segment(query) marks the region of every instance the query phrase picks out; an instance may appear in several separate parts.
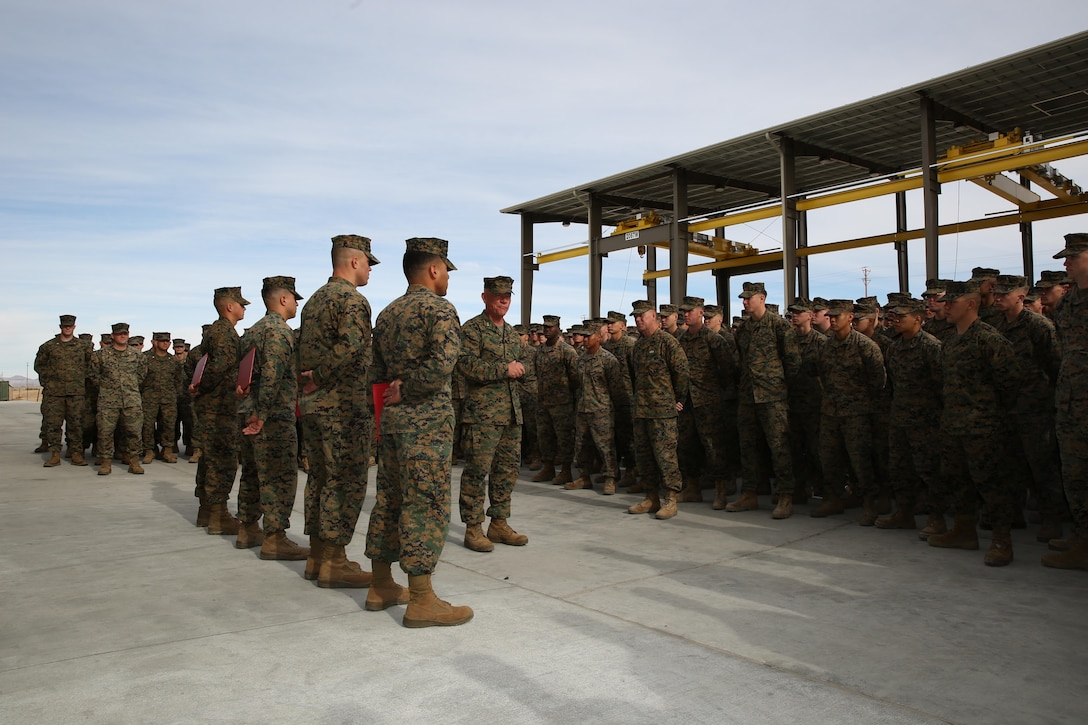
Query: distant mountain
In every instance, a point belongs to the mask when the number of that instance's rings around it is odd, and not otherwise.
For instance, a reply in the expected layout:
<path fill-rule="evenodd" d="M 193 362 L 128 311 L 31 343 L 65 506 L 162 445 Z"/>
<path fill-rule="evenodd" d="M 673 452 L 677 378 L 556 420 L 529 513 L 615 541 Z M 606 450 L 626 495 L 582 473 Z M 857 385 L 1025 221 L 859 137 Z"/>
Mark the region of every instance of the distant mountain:
<path fill-rule="evenodd" d="M 40 387 L 39 379 L 33 378 L 29 379 L 21 375 L 14 375 L 16 376 L 4 377 L 0 377 L 0 380 L 5 380 L 9 382 L 12 387 Z"/>

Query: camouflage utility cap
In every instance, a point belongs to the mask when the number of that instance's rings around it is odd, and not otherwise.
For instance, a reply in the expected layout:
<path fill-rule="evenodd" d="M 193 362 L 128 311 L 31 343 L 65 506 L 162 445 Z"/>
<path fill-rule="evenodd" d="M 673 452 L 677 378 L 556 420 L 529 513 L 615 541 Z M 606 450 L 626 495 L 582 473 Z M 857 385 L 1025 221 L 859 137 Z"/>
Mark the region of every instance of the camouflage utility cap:
<path fill-rule="evenodd" d="M 498 276 L 494 277 L 484 277 L 484 290 L 489 293 L 497 295 L 503 295 L 512 294 L 512 288 L 514 280 L 508 276 Z"/>
<path fill-rule="evenodd" d="M 636 316 L 646 313 L 644 312 L 654 311 L 654 306 L 649 300 L 638 300 L 632 303 L 632 316 Z"/>
<path fill-rule="evenodd" d="M 183 338 L 174 338 L 172 341 L 174 347 L 176 348 L 180 347 L 184 347 L 186 343 Z"/>
<path fill-rule="evenodd" d="M 1041 277 L 1036 286 L 1042 288 L 1049 288 L 1061 284 L 1070 284 L 1071 282 L 1065 271 L 1046 270 L 1041 272 Z"/>
<path fill-rule="evenodd" d="M 798 297 L 787 307 L 788 311 L 796 313 L 810 312 L 813 311 L 813 303 L 810 301 L 803 297 Z"/>
<path fill-rule="evenodd" d="M 160 341 L 169 342 L 171 341 L 171 333 L 167 332 L 154 332 L 152 338 L 153 341 L 158 342 Z"/>
<path fill-rule="evenodd" d="M 744 282 L 742 286 L 743 291 L 738 296 L 738 298 L 746 299 L 758 294 L 766 295 L 765 286 L 763 282 Z"/>
<path fill-rule="evenodd" d="M 90 333 L 82 333 L 77 336 L 81 340 L 90 341 L 93 339 L 93 335 Z"/>
<path fill-rule="evenodd" d="M 76 316 L 72 315 L 60 315 L 59 319 L 62 326 L 75 325 L 76 323 Z"/>
<path fill-rule="evenodd" d="M 994 293 L 1007 294 L 1013 290 L 1028 286 L 1028 282 L 1024 276 L 1012 275 L 998 275 L 994 289 Z"/>
<path fill-rule="evenodd" d="M 1000 271 L 992 268 L 976 267 L 972 269 L 972 276 L 969 281 L 976 282 L 981 282 L 990 279 L 994 279 L 1000 275 Z"/>
<path fill-rule="evenodd" d="M 120 322 L 118 323 L 114 323 L 111 327 L 113 334 L 124 333 L 129 333 L 129 323 Z"/>
<path fill-rule="evenodd" d="M 140 335 L 136 335 L 129 338 L 129 346 L 142 346 L 145 340 L 144 336 Z"/>
<path fill-rule="evenodd" d="M 241 287 L 221 287 L 214 290 L 213 300 L 218 300 L 224 298 L 245 306 L 251 303 L 243 297 L 241 293 Z"/>
<path fill-rule="evenodd" d="M 904 299 L 899 299 L 894 307 L 890 311 L 900 316 L 909 314 L 918 315 L 925 315 L 925 301 L 908 298 Z"/>
<path fill-rule="evenodd" d="M 206 324 L 202 324 L 201 329 L 202 327 L 202 332 L 205 333 L 209 330 L 212 325 L 210 323 Z"/>
<path fill-rule="evenodd" d="M 812 299 L 812 308 L 813 312 L 828 309 L 829 303 L 827 299 L 821 297 L 817 297 Z"/>
<path fill-rule="evenodd" d="M 112 333 L 102 333 L 99 340 L 103 343 L 109 343 L 112 339 Z"/>
<path fill-rule="evenodd" d="M 607 320 L 610 322 L 622 322 L 626 323 L 626 316 L 622 312 L 614 311 L 609 311 L 607 314 Z"/>
<path fill-rule="evenodd" d="M 835 316 L 854 311 L 854 301 L 847 299 L 833 299 L 828 302 L 827 316 Z"/>
<path fill-rule="evenodd" d="M 1042 293 L 1039 287 L 1031 287 L 1025 295 L 1024 301 L 1027 303 L 1033 303 L 1037 301 L 1040 297 Z"/>
<path fill-rule="evenodd" d="M 331 238 L 332 248 L 348 248 L 363 251 L 366 255 L 371 266 L 378 265 L 380 262 L 373 254 L 371 250 L 371 240 L 364 236 L 349 234 L 344 235 L 338 235 Z"/>
<path fill-rule="evenodd" d="M 969 280 L 965 281 L 951 281 L 946 284 L 945 301 L 953 301 L 963 296 L 979 292 L 979 285 L 977 281 Z"/>
<path fill-rule="evenodd" d="M 527 330 L 523 324 L 515 324 L 513 327 L 514 331 L 519 335 L 523 334 L 527 334 Z"/>
<path fill-rule="evenodd" d="M 294 277 L 288 276 L 272 276 L 263 279 L 262 296 L 268 292 L 279 289 L 287 290 L 293 295 L 296 300 L 302 300 L 303 298 L 296 290 L 295 285 L 296 281 Z"/>
<path fill-rule="evenodd" d="M 879 310 L 879 306 L 875 297 L 864 297 L 858 299 L 853 306 L 853 310 L 856 316 L 863 317 L 876 316 Z"/>
<path fill-rule="evenodd" d="M 406 239 L 406 251 L 420 252 L 432 254 L 441 257 L 445 263 L 449 271 L 454 271 L 457 269 L 448 258 L 448 241 L 438 238 L 417 238 Z"/>
<path fill-rule="evenodd" d="M 943 280 L 935 278 L 926 279 L 926 288 L 922 296 L 927 297 L 931 296 L 936 297 L 941 295 L 944 293 L 946 280 Z"/>
<path fill-rule="evenodd" d="M 659 308 L 659 313 L 663 316 L 665 316 L 678 313 L 679 309 L 676 305 L 670 304 L 662 304 Z"/>
<path fill-rule="evenodd" d="M 720 306 L 715 304 L 705 304 L 703 307 L 703 313 L 704 319 L 710 319 L 722 316 L 722 310 Z"/>
<path fill-rule="evenodd" d="M 1066 257 L 1075 256 L 1085 251 L 1088 251 L 1088 233 L 1071 233 L 1064 236 L 1065 244 L 1065 248 L 1054 255 L 1053 258 L 1057 259 Z"/>
<path fill-rule="evenodd" d="M 679 311 L 689 311 L 701 307 L 705 308 L 705 301 L 703 297 L 685 296 L 682 302 L 679 306 Z"/>
<path fill-rule="evenodd" d="M 546 327 L 558 326 L 560 323 L 560 317 L 553 315 L 543 315 L 543 325 Z"/>

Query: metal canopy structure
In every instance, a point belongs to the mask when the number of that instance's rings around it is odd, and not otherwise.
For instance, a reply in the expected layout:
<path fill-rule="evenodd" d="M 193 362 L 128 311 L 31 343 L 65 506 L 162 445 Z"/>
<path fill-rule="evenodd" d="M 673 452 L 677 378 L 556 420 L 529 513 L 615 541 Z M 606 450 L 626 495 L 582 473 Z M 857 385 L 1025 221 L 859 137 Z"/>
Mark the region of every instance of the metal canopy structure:
<path fill-rule="evenodd" d="M 649 254 L 645 279 L 651 299 L 656 297 L 655 278 L 669 276 L 672 301 L 677 304 L 686 292 L 687 272 L 713 270 L 718 277 L 719 300 L 728 305 L 728 275 L 783 268 L 787 305 L 796 294 L 807 294 L 807 254 L 871 244 L 896 243 L 900 250 L 900 285 L 906 287 L 906 239 L 925 237 L 927 276 L 936 276 L 938 236 L 937 203 L 941 183 L 968 179 L 985 186 L 1010 201 L 1014 218 L 957 224 L 956 231 L 1019 223 L 1030 277 L 1030 221 L 1088 212 L 1088 194 L 1049 167 L 1051 161 L 1088 154 L 1088 32 L 1082 33 L 912 86 L 673 157 L 503 209 L 522 218 L 522 322 L 529 322 L 533 273 L 541 262 L 587 254 L 590 258 L 590 314 L 599 315 L 601 258 L 609 252 L 642 244 L 670 249 L 669 270 L 653 270 L 655 254 Z M 885 194 L 896 194 L 897 218 L 891 234 L 807 248 L 805 211 Z M 783 251 L 769 254 L 737 254 L 725 239 L 692 238 L 692 234 L 775 216 L 783 217 Z M 532 246 L 535 223 L 588 224 L 588 244 L 551 256 L 538 254 Z M 603 226 L 616 226 L 653 210 L 663 213 L 668 222 L 625 234 L 602 236 Z M 913 231 L 906 228 L 905 191 L 922 188 L 925 228 Z M 688 269 L 690 253 L 708 256 L 714 261 Z M 1030 189 L 1033 183 L 1048 194 L 1046 199 Z M 1019 172 L 1017 181 L 1004 172 Z"/>

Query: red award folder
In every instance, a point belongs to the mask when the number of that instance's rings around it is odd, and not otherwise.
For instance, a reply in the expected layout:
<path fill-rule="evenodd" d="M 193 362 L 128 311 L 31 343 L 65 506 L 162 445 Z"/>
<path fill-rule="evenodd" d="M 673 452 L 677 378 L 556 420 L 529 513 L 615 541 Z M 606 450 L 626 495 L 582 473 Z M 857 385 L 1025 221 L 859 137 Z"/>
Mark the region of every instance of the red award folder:
<path fill-rule="evenodd" d="M 372 390 L 374 402 L 375 423 L 376 439 L 375 443 L 380 442 L 380 417 L 384 402 L 383 397 L 386 390 L 389 386 L 389 383 L 378 383 L 372 385 Z"/>
<path fill-rule="evenodd" d="M 208 354 L 204 354 L 198 362 L 195 368 L 191 384 L 195 386 L 199 387 L 201 381 L 208 362 Z"/>
<path fill-rule="evenodd" d="M 245 354 L 240 362 L 237 380 L 237 386 L 243 389 L 249 388 L 252 382 L 255 359 L 255 346 Z"/>

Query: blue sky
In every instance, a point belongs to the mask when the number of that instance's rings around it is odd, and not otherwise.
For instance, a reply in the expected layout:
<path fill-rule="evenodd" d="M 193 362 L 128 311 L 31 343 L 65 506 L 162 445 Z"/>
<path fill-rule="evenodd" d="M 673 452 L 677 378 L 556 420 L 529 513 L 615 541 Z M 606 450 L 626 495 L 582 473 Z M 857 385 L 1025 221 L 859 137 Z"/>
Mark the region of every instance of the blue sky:
<path fill-rule="evenodd" d="M 342 232 L 369 235 L 381 260 L 364 291 L 376 312 L 404 289 L 399 263 L 405 237 L 438 236 L 449 239 L 456 272 L 448 294 L 465 320 L 479 312 L 482 276 L 519 273 L 519 220 L 498 209 L 620 171 L 957 70 L 1076 32 L 1088 22 L 1088 7 L 1073 5 L 1020 22 L 1026 7 L 1014 2 L 782 2 L 769 14 L 736 2 L 553 2 L 537 5 L 477 1 L 394 3 L 343 0 L 232 2 L 118 0 L 34 2 L 3 0 L 0 9 L 0 225 L 6 314 L 0 315 L 0 374 L 21 374 L 64 312 L 78 315 L 78 332 L 100 333 L 125 320 L 141 335 L 164 329 L 192 340 L 215 317 L 210 295 L 215 287 L 240 285 L 251 301 L 250 323 L 262 314 L 258 291 L 263 276 L 292 274 L 306 297 L 329 277 L 329 238 Z M 828 297 L 861 295 L 861 266 L 871 267 L 871 291 L 884 293 L 895 285 L 895 254 L 889 247 L 812 258 L 813 290 Z M 1018 234 L 1012 228 L 942 240 L 942 276 L 962 276 L 978 263 L 1019 271 Z M 544 266 L 535 281 L 534 320 L 548 311 L 572 323 L 588 313 L 585 258 Z M 890 198 L 810 217 L 810 243 L 886 232 L 892 217 Z M 640 261 L 633 251 L 613 254 L 605 262 L 603 308 L 624 310 L 643 293 Z M 995 196 L 959 184 L 942 194 L 942 221 L 971 218 L 1006 208 Z M 1057 267 L 1050 257 L 1073 220 L 1037 224 L 1037 270 Z M 735 240 L 778 247 L 781 223 L 773 220 L 729 230 Z M 584 241 L 584 226 L 541 225 L 536 234 L 539 249 Z M 1082 185 L 1088 180 L 1088 164 L 1081 158 L 1055 166 Z M 912 243 L 912 290 L 920 287 L 923 265 L 920 242 Z M 691 277 L 690 293 L 713 297 L 710 274 Z M 781 294 L 781 274 L 764 275 L 773 299 Z"/>

